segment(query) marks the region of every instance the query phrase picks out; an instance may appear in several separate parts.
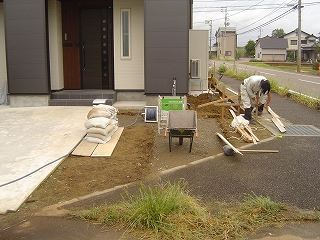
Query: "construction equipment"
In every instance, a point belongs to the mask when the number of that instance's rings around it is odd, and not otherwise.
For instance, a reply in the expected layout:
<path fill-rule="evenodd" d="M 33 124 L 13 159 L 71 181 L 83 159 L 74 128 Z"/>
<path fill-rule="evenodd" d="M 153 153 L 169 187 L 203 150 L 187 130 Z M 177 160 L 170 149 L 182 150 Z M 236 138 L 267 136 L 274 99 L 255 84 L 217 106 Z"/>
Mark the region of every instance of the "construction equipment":
<path fill-rule="evenodd" d="M 179 144 L 182 145 L 183 143 L 183 138 L 190 138 L 189 152 L 191 152 L 194 134 L 198 137 L 197 128 L 197 115 L 196 111 L 192 110 L 174 110 L 168 112 L 167 124 L 166 126 L 165 137 L 167 132 L 169 132 L 169 149 L 171 153 L 172 143 L 172 138 L 179 138 Z"/>

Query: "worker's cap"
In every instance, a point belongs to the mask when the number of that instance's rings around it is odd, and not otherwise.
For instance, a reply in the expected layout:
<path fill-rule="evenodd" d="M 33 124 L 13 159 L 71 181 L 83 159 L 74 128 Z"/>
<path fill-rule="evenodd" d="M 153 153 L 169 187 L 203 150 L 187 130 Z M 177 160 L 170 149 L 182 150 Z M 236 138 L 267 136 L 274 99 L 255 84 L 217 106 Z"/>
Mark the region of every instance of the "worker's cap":
<path fill-rule="evenodd" d="M 270 82 L 267 80 L 262 80 L 261 83 L 262 94 L 268 94 L 270 91 Z"/>

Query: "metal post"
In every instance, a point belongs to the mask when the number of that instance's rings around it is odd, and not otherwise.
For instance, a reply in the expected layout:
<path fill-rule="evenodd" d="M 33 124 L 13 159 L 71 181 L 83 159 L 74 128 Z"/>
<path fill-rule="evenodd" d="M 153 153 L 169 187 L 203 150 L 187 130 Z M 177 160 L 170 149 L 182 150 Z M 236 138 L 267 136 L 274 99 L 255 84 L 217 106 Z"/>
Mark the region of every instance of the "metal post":
<path fill-rule="evenodd" d="M 298 45 L 297 62 L 297 72 L 301 72 L 301 0 L 299 0 L 298 3 Z"/>
<path fill-rule="evenodd" d="M 209 58 L 211 58 L 212 54 L 212 20 L 205 20 L 205 24 L 209 24 L 210 28 L 209 45 L 210 43 L 210 53 Z"/>
<path fill-rule="evenodd" d="M 224 27 L 225 27 L 224 31 L 225 29 L 224 34 L 224 53 L 223 54 L 224 58 L 226 58 L 225 53 L 226 55 L 226 36 L 227 30 L 226 32 L 227 20 L 227 8 L 225 8 L 225 16 Z"/>

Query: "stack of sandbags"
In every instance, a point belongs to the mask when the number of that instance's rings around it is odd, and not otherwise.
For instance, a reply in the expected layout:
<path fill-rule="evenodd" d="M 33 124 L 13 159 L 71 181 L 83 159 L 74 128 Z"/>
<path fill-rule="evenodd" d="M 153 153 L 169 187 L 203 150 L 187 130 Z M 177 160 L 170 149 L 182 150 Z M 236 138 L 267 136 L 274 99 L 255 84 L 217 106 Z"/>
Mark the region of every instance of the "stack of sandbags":
<path fill-rule="evenodd" d="M 117 109 L 109 105 L 105 105 L 101 104 L 102 105 L 95 105 L 89 112 L 87 116 L 87 120 L 85 124 L 87 131 L 86 139 L 88 142 L 104 144 L 109 141 L 114 133 L 118 128 Z"/>

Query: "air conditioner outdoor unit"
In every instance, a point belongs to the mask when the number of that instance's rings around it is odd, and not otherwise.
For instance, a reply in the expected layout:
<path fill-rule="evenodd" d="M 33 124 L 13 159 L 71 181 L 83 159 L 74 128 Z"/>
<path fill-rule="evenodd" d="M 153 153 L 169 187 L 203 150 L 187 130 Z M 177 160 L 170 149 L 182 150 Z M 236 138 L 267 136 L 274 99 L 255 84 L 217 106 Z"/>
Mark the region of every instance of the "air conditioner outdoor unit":
<path fill-rule="evenodd" d="M 191 59 L 190 62 L 190 78 L 200 78 L 200 59 Z"/>

